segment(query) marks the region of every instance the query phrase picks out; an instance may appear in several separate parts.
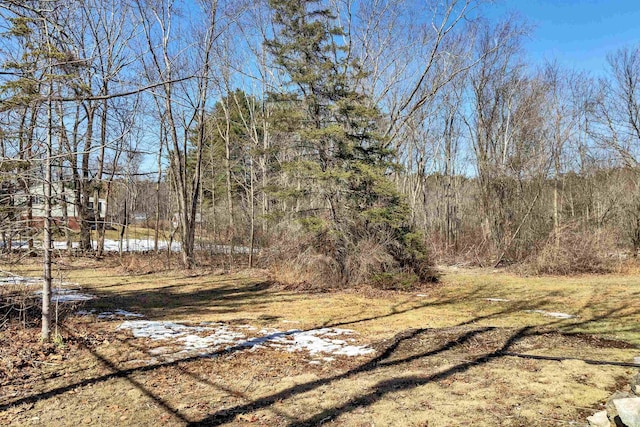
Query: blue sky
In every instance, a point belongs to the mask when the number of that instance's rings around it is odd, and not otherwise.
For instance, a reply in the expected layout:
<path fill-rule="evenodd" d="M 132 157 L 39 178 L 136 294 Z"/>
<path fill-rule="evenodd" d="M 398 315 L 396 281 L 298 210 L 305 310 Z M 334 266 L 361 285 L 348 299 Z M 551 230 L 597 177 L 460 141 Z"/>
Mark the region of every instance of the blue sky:
<path fill-rule="evenodd" d="M 640 43 L 640 0 L 499 0 L 493 5 L 489 6 L 490 15 L 500 16 L 509 13 L 516 13 L 534 27 L 533 33 L 524 46 L 531 60 L 536 64 L 555 59 L 562 66 L 579 70 L 589 71 L 595 75 L 601 74 L 605 68 L 607 54 L 625 46 L 633 46 Z"/>

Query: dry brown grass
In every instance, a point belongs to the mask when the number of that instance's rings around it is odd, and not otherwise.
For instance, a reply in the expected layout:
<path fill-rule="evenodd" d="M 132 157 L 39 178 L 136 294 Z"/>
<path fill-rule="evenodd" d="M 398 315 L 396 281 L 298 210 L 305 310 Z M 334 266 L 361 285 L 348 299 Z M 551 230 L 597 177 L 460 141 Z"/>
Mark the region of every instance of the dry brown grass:
<path fill-rule="evenodd" d="M 611 235 L 604 232 L 596 233 L 578 230 L 574 227 L 568 226 L 558 232 L 558 236 L 552 235 L 539 251 L 520 268 L 524 271 L 538 275 L 543 274 L 562 275 L 585 274 L 589 273 L 596 274 L 611 273 L 617 269 L 617 260 L 612 258 L 611 254 L 618 251 Z"/>
<path fill-rule="evenodd" d="M 344 282 L 340 273 L 340 269 L 335 260 L 327 256 L 321 254 L 309 253 L 305 251 L 298 256 L 291 259 L 276 262 L 270 268 L 276 281 L 286 285 L 292 285 L 317 291 L 339 288 Z"/>
<path fill-rule="evenodd" d="M 39 305 L 40 300 L 37 296 L 33 294 L 33 288 L 20 285 L 7 284 L 9 285 L 0 285 L 0 331 L 10 322 L 17 322 L 24 327 L 34 325 L 37 319 L 40 314 Z"/>
<path fill-rule="evenodd" d="M 485 270 L 445 269 L 441 285 L 412 293 L 392 291 L 369 293 L 356 289 L 319 293 L 296 292 L 270 286 L 266 272 L 258 270 L 216 275 L 203 271 L 164 271 L 141 275 L 129 275 L 118 266 L 77 259 L 69 261 L 67 276 L 101 297 L 88 305 L 98 310 L 120 308 L 140 312 L 153 320 L 208 321 L 264 327 L 307 329 L 328 326 L 355 329 L 357 342 L 374 346 L 376 354 L 357 358 L 338 357 L 333 361 L 313 366 L 307 354 L 280 352 L 272 349 L 232 351 L 214 357 L 146 365 L 148 341 L 133 338 L 127 331 L 116 331 L 117 321 L 100 321 L 87 317 L 69 318 L 65 324 L 66 346 L 13 356 L 7 352 L 14 336 L 28 347 L 37 346 L 37 332 L 0 333 L 0 360 L 23 365 L 20 376 L 7 375 L 0 384 L 0 424 L 90 425 L 314 425 L 359 426 L 363 425 L 420 426 L 549 426 L 583 422 L 635 369 L 625 365 L 638 355 L 640 314 L 640 278 L 636 275 L 593 275 L 528 278 L 501 271 Z M 575 319 L 559 320 L 526 310 L 562 311 L 579 316 Z M 20 273 L 37 274 L 39 265 L 24 264 Z M 487 297 L 510 300 L 490 302 Z"/>
<path fill-rule="evenodd" d="M 115 255 L 111 256 L 111 262 L 119 265 L 122 272 L 136 275 L 147 274 L 169 270 L 173 268 L 180 268 L 181 264 L 180 254 L 172 253 L 162 252 L 160 253 L 150 253 L 146 254 L 134 253 L 126 253 L 122 255 Z"/>

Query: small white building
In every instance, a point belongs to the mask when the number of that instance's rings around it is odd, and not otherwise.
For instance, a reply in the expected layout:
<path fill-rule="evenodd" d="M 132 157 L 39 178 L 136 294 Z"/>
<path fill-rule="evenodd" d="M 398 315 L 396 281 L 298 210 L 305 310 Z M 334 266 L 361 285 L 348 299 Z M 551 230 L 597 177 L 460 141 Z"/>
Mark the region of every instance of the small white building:
<path fill-rule="evenodd" d="M 78 223 L 77 221 L 79 216 L 77 207 L 75 203 L 75 195 L 73 189 L 65 188 L 59 182 L 52 187 L 52 198 L 51 215 L 54 220 L 61 220 L 64 216 L 64 201 L 66 204 L 67 216 L 69 220 L 69 227 L 76 228 Z M 32 215 L 35 221 L 45 217 L 45 191 L 44 184 L 30 187 L 30 195 L 32 202 Z M 105 199 L 98 199 L 97 210 L 94 201 L 94 197 L 90 196 L 88 203 L 88 208 L 101 218 L 106 218 L 107 203 Z M 17 204 L 25 206 L 28 195 L 17 195 L 16 200 Z"/>

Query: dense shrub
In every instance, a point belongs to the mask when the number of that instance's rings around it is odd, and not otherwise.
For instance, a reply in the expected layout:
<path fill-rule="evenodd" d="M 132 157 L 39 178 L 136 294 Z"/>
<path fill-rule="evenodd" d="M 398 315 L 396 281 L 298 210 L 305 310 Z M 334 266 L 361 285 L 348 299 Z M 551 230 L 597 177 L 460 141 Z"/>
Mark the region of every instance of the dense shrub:
<path fill-rule="evenodd" d="M 617 253 L 617 249 L 610 234 L 579 230 L 575 227 L 566 227 L 560 230 L 557 238 L 553 233 L 542 247 L 528 260 L 524 263 L 523 268 L 527 273 L 536 274 L 564 275 L 594 273 L 604 273 L 611 272 L 617 267 L 613 254 Z"/>
<path fill-rule="evenodd" d="M 405 241 L 401 242 L 389 235 L 368 236 L 360 239 L 345 240 L 326 232 L 312 234 L 288 230 L 286 234 L 278 237 L 261 256 L 264 266 L 273 270 L 275 281 L 287 284 L 306 284 L 310 287 L 317 290 L 367 284 L 385 289 L 409 289 L 418 284 L 437 280 L 437 275 L 426 253 L 421 236 L 417 234 L 405 235 Z"/>
<path fill-rule="evenodd" d="M 24 326 L 29 326 L 35 324 L 39 320 L 41 299 L 34 294 L 33 288 L 19 284 L 14 285 L 8 284 L 0 285 L 0 330 L 8 323 L 14 321 L 18 321 Z"/>

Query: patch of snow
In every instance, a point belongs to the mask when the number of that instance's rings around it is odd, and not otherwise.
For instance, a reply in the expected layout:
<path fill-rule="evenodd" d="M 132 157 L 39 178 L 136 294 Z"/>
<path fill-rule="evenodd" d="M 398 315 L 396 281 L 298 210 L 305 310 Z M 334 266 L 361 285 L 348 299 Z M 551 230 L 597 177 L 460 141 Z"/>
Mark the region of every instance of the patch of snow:
<path fill-rule="evenodd" d="M 123 252 L 149 252 L 155 250 L 155 242 L 153 238 L 136 239 L 136 238 L 123 239 L 121 245 L 120 240 L 108 239 L 104 239 L 104 252 L 119 252 L 121 247 Z M 166 251 L 170 248 L 172 252 L 181 252 L 181 243 L 174 241 L 170 243 L 165 240 L 158 240 L 158 251 Z M 230 254 L 232 249 L 231 246 L 225 245 L 206 245 L 203 247 L 216 253 Z M 68 250 L 68 242 L 56 241 L 52 243 L 55 250 Z M 242 246 L 233 246 L 233 252 L 245 254 L 249 252 L 249 248 Z M 72 241 L 72 248 L 78 248 L 80 243 Z M 97 241 L 92 241 L 92 246 L 95 251 L 97 248 Z M 260 248 L 254 248 L 254 253 L 260 253 Z M 25 241 L 20 248 L 26 245 Z M 41 242 L 38 247 L 42 247 Z"/>
<path fill-rule="evenodd" d="M 67 302 L 77 302 L 90 300 L 96 298 L 94 295 L 83 293 L 81 293 L 76 289 L 65 287 L 60 287 L 57 283 L 52 289 L 52 294 L 51 298 L 52 302 L 64 303 Z M 33 278 L 14 275 L 0 277 L 0 286 L 12 285 L 30 287 L 42 287 L 44 280 L 40 278 Z M 42 290 L 37 290 L 33 293 L 40 296 L 42 295 Z M 62 283 L 61 286 L 75 286 L 69 283 Z"/>
<path fill-rule="evenodd" d="M 277 344 L 286 351 L 292 352 L 301 351 L 307 351 L 312 355 L 319 353 L 325 353 L 350 356 L 358 356 L 372 353 L 374 350 L 364 346 L 358 346 L 348 345 L 346 341 L 335 339 L 329 339 L 326 337 L 331 337 L 350 334 L 354 331 L 339 329 L 324 328 L 307 331 L 292 330 L 278 336 L 274 336 L 270 341 Z"/>
<path fill-rule="evenodd" d="M 372 347 L 351 345 L 345 341 L 334 337 L 355 334 L 352 330 L 333 328 L 324 328 L 305 331 L 295 329 L 287 331 L 282 331 L 272 328 L 266 328 L 259 331 L 257 337 L 248 337 L 239 330 L 256 329 L 247 325 L 233 327 L 228 325 L 218 324 L 206 324 L 209 326 L 189 326 L 175 322 L 165 321 L 127 320 L 118 326 L 117 330 L 131 330 L 134 337 L 168 341 L 181 348 L 181 352 L 186 353 L 197 352 L 202 355 L 208 355 L 219 350 L 233 348 L 247 348 L 251 350 L 266 347 L 292 352 L 305 351 L 312 355 L 319 353 L 349 356 L 359 356 L 374 353 Z M 150 351 L 153 356 L 164 350 L 158 348 Z"/>
<path fill-rule="evenodd" d="M 155 250 L 155 244 L 154 239 L 139 239 L 131 238 L 122 240 L 122 250 L 125 252 L 146 252 Z M 120 252 L 120 240 L 106 239 L 104 241 L 104 252 Z M 68 248 L 67 242 L 55 241 L 57 242 L 53 242 L 54 249 L 61 250 L 67 250 Z M 158 249 L 161 251 L 166 251 L 169 246 L 169 242 L 162 240 L 158 240 Z M 177 252 L 181 250 L 181 244 L 178 242 L 171 242 L 171 250 Z M 92 246 L 95 251 L 97 248 L 97 241 L 92 241 Z M 78 242 L 72 242 L 72 248 L 78 248 L 79 246 Z"/>
<path fill-rule="evenodd" d="M 68 248 L 67 242 L 63 242 L 55 241 L 54 240 L 53 245 L 54 250 L 67 250 Z M 72 242 L 72 248 L 79 248 L 79 242 Z"/>
<path fill-rule="evenodd" d="M 190 326 L 168 321 L 155 321 L 138 320 L 134 321 L 124 321 L 116 330 L 128 329 L 131 330 L 134 337 L 139 338 L 149 338 L 153 340 L 166 340 L 183 336 L 193 332 L 201 332 L 213 330 L 215 328 L 206 327 Z"/>
<path fill-rule="evenodd" d="M 7 285 L 22 285 L 26 286 L 35 285 L 42 285 L 43 279 L 25 277 L 15 275 L 11 276 L 0 277 L 0 286 Z"/>
<path fill-rule="evenodd" d="M 416 296 L 421 297 L 426 297 L 429 295 L 423 294 L 416 294 Z"/>
<path fill-rule="evenodd" d="M 217 347 L 228 344 L 230 345 L 246 337 L 241 333 L 230 330 L 227 326 L 220 326 L 214 330 L 214 333 L 203 337 L 193 334 L 183 336 L 178 338 L 179 342 L 183 343 L 184 351 L 197 350 L 207 350 L 213 347 Z"/>
<path fill-rule="evenodd" d="M 141 239 L 131 238 L 122 240 L 122 251 L 127 252 L 147 252 L 155 250 L 155 240 L 151 237 Z M 203 248 L 216 253 L 227 254 L 231 253 L 232 249 L 234 253 L 241 254 L 249 254 L 249 248 L 244 246 L 235 246 L 212 244 L 211 245 L 203 244 Z M 170 243 L 165 240 L 158 240 L 158 251 L 166 251 L 170 246 L 171 252 L 181 252 L 181 243 L 174 241 Z M 120 240 L 108 239 L 104 239 L 104 252 L 119 252 L 121 247 Z M 13 241 L 11 245 L 13 249 L 19 250 L 28 249 L 28 241 Z M 68 245 L 66 241 L 53 241 L 53 249 L 63 251 L 68 249 Z M 34 247 L 38 249 L 42 249 L 42 242 L 34 241 Z M 72 248 L 75 249 L 79 248 L 79 242 L 72 242 Z M 97 241 L 92 241 L 92 246 L 95 251 L 97 248 Z M 253 253 L 260 253 L 260 248 L 254 248 Z M 0 248 L 4 247 L 2 242 L 0 242 Z"/>
<path fill-rule="evenodd" d="M 27 249 L 28 247 L 28 243 L 27 241 L 13 240 L 10 245 L 12 249 Z M 0 248 L 4 248 L 3 249 L 7 246 L 5 242 L 1 241 L 0 242 Z"/>
<path fill-rule="evenodd" d="M 78 302 L 91 300 L 97 297 L 93 296 L 95 295 L 81 293 L 74 289 L 54 288 L 52 291 L 51 301 L 60 303 L 71 302 Z M 42 294 L 42 291 L 38 291 L 37 294 Z"/>
<path fill-rule="evenodd" d="M 60 288 L 56 288 L 58 287 L 52 289 L 51 301 L 60 303 L 71 302 L 79 302 L 91 300 L 97 296 L 89 294 L 81 293 L 76 289 Z M 33 293 L 37 294 L 35 295 L 42 296 L 42 290 L 39 290 Z M 42 279 L 40 282 L 43 283 Z"/>
<path fill-rule="evenodd" d="M 509 299 L 499 298 L 485 298 L 486 301 L 493 302 L 507 302 L 511 301 Z"/>
<path fill-rule="evenodd" d="M 569 319 L 576 318 L 577 316 L 565 313 L 559 312 L 549 312 L 542 310 L 527 310 L 527 312 L 541 314 L 548 317 L 552 317 L 562 319 Z"/>

